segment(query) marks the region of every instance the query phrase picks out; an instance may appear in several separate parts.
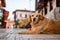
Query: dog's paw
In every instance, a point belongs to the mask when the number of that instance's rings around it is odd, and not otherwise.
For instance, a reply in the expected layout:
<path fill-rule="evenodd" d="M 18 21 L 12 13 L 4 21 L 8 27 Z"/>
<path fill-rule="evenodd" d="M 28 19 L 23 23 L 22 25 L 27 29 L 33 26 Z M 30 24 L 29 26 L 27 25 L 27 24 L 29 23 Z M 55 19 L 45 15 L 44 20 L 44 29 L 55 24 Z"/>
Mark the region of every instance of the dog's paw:
<path fill-rule="evenodd" d="M 18 34 L 27 34 L 27 32 L 18 32 Z"/>

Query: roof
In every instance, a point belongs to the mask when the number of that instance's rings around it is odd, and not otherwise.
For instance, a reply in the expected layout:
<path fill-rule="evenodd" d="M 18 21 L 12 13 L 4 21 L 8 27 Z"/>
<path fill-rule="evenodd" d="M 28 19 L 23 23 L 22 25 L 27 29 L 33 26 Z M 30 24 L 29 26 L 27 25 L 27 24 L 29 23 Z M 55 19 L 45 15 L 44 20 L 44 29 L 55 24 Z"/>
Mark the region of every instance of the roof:
<path fill-rule="evenodd" d="M 19 11 L 22 12 L 30 12 L 35 13 L 35 11 L 25 10 L 16 10 L 12 13 L 15 13 Z"/>

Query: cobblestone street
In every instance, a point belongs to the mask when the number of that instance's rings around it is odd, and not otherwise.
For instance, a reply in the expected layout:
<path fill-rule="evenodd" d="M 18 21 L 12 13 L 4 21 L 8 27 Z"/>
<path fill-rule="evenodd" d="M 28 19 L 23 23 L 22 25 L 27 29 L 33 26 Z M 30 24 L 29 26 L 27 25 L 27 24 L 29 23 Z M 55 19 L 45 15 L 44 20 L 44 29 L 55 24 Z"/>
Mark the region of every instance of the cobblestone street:
<path fill-rule="evenodd" d="M 8 30 L 4 29 L 0 29 L 0 40 L 60 40 L 60 35 L 56 34 L 58 35 L 54 34 L 52 35 L 44 34 L 40 34 L 34 35 L 22 34 L 18 34 L 16 33 L 23 30 L 21 29 L 22 30 L 18 29 L 6 29 Z M 19 30 L 19 31 L 18 32 L 18 30 Z"/>

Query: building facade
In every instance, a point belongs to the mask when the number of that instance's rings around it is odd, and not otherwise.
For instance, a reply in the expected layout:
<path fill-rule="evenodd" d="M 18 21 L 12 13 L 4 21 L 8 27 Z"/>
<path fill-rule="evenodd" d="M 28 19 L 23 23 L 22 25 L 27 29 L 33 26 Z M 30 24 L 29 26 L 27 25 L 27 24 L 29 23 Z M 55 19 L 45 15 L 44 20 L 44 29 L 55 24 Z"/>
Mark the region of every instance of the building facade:
<path fill-rule="evenodd" d="M 0 11 L 0 28 L 6 28 L 6 24 L 5 20 L 7 20 L 9 13 L 7 10 L 1 8 Z"/>
<path fill-rule="evenodd" d="M 6 5 L 5 0 L 0 0 L 0 7 L 6 7 Z"/>
<path fill-rule="evenodd" d="M 60 7 L 60 0 L 37 0 L 37 4 L 36 11 L 38 11 L 38 13 L 46 17 L 51 19 L 55 19 L 54 16 L 55 16 L 54 12 L 56 12 L 54 10 L 58 7 Z"/>
<path fill-rule="evenodd" d="M 20 20 L 24 20 L 22 19 L 26 20 L 25 19 L 27 20 L 28 19 L 30 14 L 33 13 L 35 13 L 35 11 L 25 10 L 16 10 L 12 13 L 14 14 L 14 19 L 16 27 L 17 27 L 17 21 Z"/>

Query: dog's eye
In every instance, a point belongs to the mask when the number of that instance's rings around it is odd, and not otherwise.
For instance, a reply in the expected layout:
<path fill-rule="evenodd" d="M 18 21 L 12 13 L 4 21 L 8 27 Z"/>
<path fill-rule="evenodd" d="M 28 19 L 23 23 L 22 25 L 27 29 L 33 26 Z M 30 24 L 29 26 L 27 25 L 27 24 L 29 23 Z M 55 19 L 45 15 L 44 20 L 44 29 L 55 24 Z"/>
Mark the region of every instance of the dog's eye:
<path fill-rule="evenodd" d="M 33 15 L 32 14 L 32 16 L 33 16 Z"/>
<path fill-rule="evenodd" d="M 39 15 L 35 16 L 38 17 L 38 16 Z"/>

